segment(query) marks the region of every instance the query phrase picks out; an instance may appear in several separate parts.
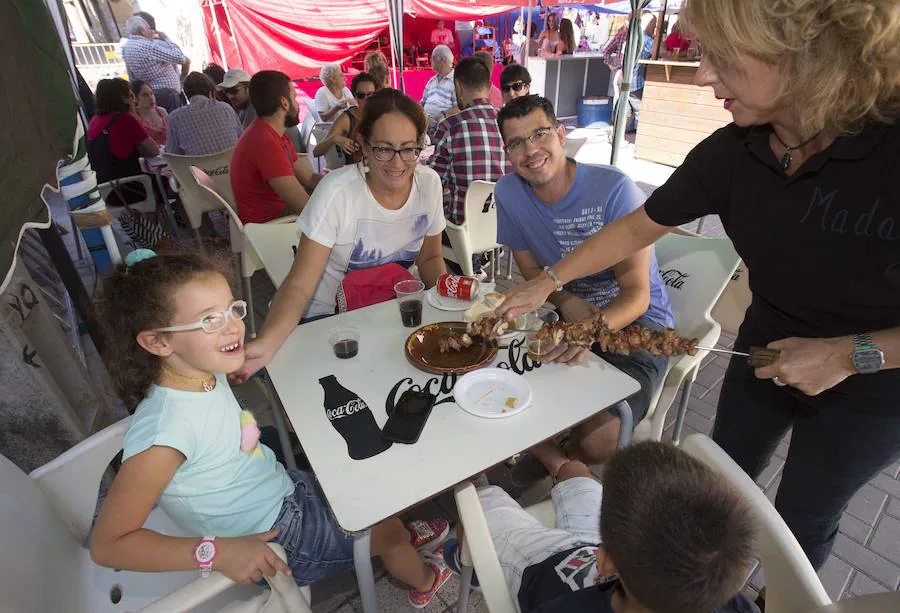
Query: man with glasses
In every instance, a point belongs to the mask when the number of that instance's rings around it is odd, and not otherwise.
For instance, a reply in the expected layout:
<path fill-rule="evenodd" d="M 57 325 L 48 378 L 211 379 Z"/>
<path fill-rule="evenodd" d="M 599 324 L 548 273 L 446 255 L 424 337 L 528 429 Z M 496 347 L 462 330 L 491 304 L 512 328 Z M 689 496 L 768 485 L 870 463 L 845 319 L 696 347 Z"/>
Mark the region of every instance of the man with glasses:
<path fill-rule="evenodd" d="M 435 151 L 429 165 L 440 175 L 443 188 L 443 202 L 445 217 L 454 224 L 463 224 L 465 198 L 468 187 L 475 179 L 496 182 L 510 170 L 503 148 L 503 142 L 497 127 L 497 112 L 487 98 L 491 83 L 489 71 L 481 59 L 473 56 L 460 61 L 454 73 L 455 92 L 461 111 L 440 122 L 434 134 Z"/>
<path fill-rule="evenodd" d="M 646 197 L 626 175 L 612 166 L 581 164 L 565 157 L 566 128 L 557 121 L 552 104 L 541 96 L 531 95 L 514 99 L 499 112 L 498 123 L 514 173 L 499 180 L 494 191 L 498 215 L 498 242 L 511 248 L 522 275 L 528 280 L 540 275 L 601 228 L 637 209 Z M 674 320 L 652 246 L 622 261 L 610 270 L 559 287 L 550 298 L 566 322 L 580 322 L 591 318 L 599 311 L 605 315 L 611 329 L 617 330 L 633 323 L 654 329 L 674 326 Z M 628 399 L 636 425 L 646 414 L 655 391 L 665 375 L 667 359 L 641 350 L 626 356 L 603 352 L 596 348 L 595 353 L 636 380 L 642 389 Z M 573 429 L 566 452 L 588 464 L 604 463 L 615 452 L 620 422 L 605 411 Z M 513 480 L 523 486 L 548 473 L 531 457 L 515 465 Z M 588 349 L 560 345 L 545 360 L 576 364 L 586 360 Z"/>
<path fill-rule="evenodd" d="M 517 64 L 511 64 L 504 68 L 500 76 L 502 99 L 504 105 L 508 104 L 510 101 L 520 97 L 530 95 L 530 91 L 531 77 L 529 72 L 524 66 Z"/>
<path fill-rule="evenodd" d="M 230 179 L 237 206 L 237 212 L 243 223 L 265 223 L 281 216 L 301 213 L 321 177 L 314 173 L 306 156 L 298 156 L 285 131 L 299 123 L 299 110 L 296 103 L 293 83 L 286 74 L 276 71 L 260 71 L 251 78 L 248 89 L 251 103 L 259 115 L 245 131 L 235 147 L 231 162 Z"/>

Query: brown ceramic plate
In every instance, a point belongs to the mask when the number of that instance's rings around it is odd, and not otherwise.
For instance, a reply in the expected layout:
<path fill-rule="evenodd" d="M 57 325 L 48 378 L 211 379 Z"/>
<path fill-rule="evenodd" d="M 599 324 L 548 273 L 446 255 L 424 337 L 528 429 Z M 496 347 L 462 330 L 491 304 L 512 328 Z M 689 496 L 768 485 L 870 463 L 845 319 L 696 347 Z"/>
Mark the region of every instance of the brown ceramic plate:
<path fill-rule="evenodd" d="M 495 342 L 485 344 L 477 342 L 464 350 L 441 353 L 438 340 L 450 336 L 461 336 L 466 330 L 466 322 L 441 322 L 420 327 L 408 337 L 405 343 L 405 354 L 410 363 L 417 368 L 426 372 L 436 374 L 463 374 L 491 364 L 497 353 L 497 346 Z"/>

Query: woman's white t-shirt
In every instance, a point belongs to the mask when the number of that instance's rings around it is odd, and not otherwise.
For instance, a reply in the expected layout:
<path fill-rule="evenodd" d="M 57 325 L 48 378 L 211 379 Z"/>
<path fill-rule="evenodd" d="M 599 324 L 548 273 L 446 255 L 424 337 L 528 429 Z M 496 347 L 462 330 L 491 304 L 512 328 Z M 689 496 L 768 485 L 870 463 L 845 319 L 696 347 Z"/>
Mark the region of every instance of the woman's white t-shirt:
<path fill-rule="evenodd" d="M 331 111 L 334 107 L 339 106 L 340 102 L 326 86 L 322 86 L 316 91 L 315 98 L 316 108 L 320 117 L 325 114 Z M 353 96 L 348 87 L 344 87 L 342 91 L 342 98 L 349 100 L 353 100 Z M 337 119 L 334 116 L 332 120 Z"/>
<path fill-rule="evenodd" d="M 354 270 L 370 268 L 393 262 L 410 262 L 416 259 L 426 236 L 439 235 L 445 228 L 440 178 L 435 171 L 425 165 L 417 165 L 414 172 L 413 185 L 407 201 L 399 210 L 389 210 L 379 204 L 370 191 L 360 163 L 341 168 L 326 175 L 317 186 L 297 221 L 301 231 L 310 239 L 332 249 L 324 273 L 306 310 L 305 317 L 334 313 L 336 292 L 345 275 Z"/>

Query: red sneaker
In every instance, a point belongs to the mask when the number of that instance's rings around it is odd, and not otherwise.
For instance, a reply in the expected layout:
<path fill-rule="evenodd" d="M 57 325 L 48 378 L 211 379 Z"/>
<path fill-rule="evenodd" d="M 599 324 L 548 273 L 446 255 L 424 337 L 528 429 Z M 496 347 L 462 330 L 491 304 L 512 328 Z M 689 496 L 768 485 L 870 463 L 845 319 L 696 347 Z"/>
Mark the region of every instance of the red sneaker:
<path fill-rule="evenodd" d="M 450 529 L 449 520 L 440 518 L 429 520 L 417 520 L 410 522 L 407 526 L 410 533 L 410 541 L 413 547 L 420 550 L 429 545 L 439 543 L 446 539 Z"/>
<path fill-rule="evenodd" d="M 435 580 L 430 590 L 426 592 L 420 592 L 412 588 L 409 589 L 408 596 L 409 603 L 415 608 L 420 609 L 427 607 L 431 602 L 441 587 L 449 580 L 453 573 L 444 563 L 439 557 L 426 554 L 425 564 L 432 569 L 435 575 Z"/>

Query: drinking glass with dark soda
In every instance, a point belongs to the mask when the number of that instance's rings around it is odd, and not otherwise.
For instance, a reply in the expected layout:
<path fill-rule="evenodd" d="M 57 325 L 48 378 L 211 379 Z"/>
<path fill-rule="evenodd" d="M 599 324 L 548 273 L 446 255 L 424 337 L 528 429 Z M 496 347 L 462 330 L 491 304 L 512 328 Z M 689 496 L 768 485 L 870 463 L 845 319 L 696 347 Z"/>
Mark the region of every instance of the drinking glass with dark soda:
<path fill-rule="evenodd" d="M 404 326 L 413 328 L 421 325 L 422 321 L 423 299 L 425 286 L 421 281 L 415 280 L 407 280 L 396 283 L 394 287 L 397 297 L 402 322 Z"/>
<path fill-rule="evenodd" d="M 333 349 L 336 356 L 341 359 L 348 359 L 357 356 L 359 345 L 359 332 L 354 326 L 340 326 L 331 330 L 329 337 L 329 341 Z"/>

